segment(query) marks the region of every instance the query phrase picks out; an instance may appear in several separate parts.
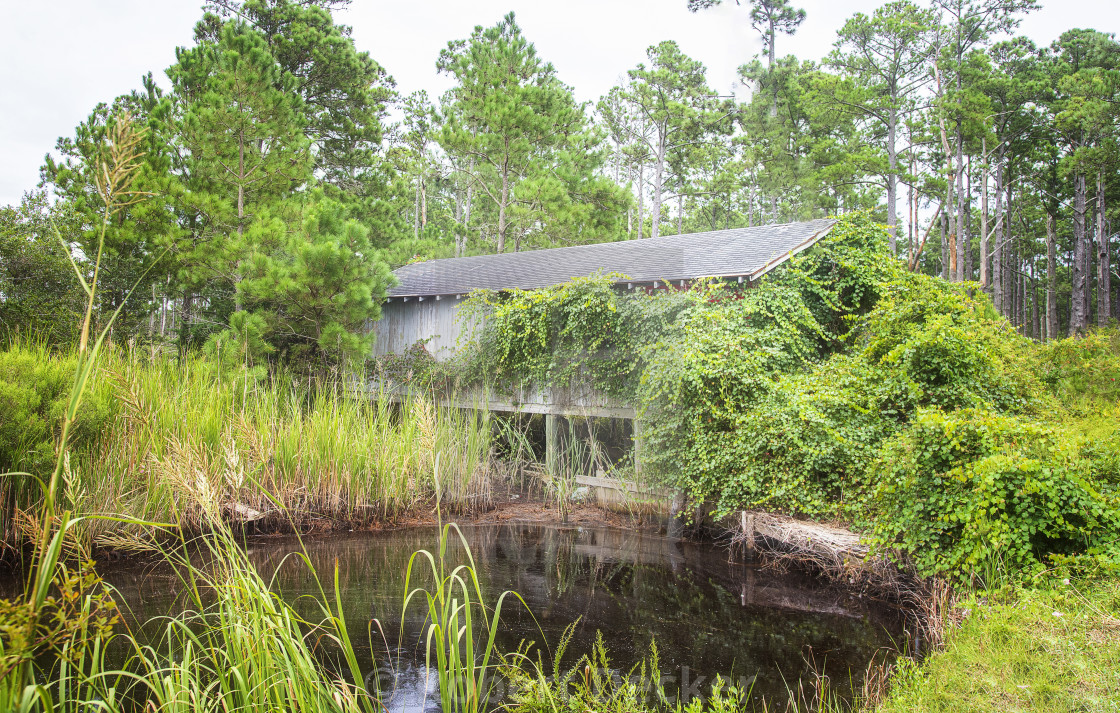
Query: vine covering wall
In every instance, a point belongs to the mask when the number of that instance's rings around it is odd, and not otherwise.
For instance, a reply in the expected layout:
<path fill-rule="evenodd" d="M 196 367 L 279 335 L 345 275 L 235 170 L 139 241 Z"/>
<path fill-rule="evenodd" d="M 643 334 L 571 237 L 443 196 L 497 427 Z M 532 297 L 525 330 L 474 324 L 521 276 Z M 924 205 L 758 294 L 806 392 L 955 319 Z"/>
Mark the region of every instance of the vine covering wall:
<path fill-rule="evenodd" d="M 599 275 L 540 290 L 474 293 L 467 302 L 466 318 L 486 320 L 458 367 L 471 379 L 513 384 L 523 382 L 566 384 L 576 379 L 636 402 L 643 422 L 643 464 L 667 483 L 684 489 L 695 501 L 711 503 L 717 514 L 753 507 L 848 521 L 866 530 L 881 546 L 908 552 L 922 571 L 969 571 L 997 556 L 1019 566 L 1116 547 L 1120 507 L 1116 458 L 1093 444 L 1120 441 L 1120 419 L 1099 413 L 1109 398 L 1084 399 L 1120 376 L 1119 345 L 1105 336 L 1040 346 L 1014 332 L 975 283 L 951 283 L 909 272 L 887 250 L 887 230 L 862 213 L 844 217 L 825 239 L 748 289 L 722 281 L 701 281 L 682 291 L 639 295 L 612 287 L 614 275 Z M 1096 433 L 1090 438 L 1081 426 L 1083 418 L 1094 418 Z"/>

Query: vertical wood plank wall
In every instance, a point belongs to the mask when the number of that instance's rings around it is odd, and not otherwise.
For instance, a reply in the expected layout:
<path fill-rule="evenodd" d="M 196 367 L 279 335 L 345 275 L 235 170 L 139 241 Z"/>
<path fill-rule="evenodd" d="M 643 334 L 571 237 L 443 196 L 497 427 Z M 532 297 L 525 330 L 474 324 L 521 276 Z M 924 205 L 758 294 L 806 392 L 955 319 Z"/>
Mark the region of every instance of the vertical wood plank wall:
<path fill-rule="evenodd" d="M 450 359 L 456 352 L 461 326 L 457 318 L 458 308 L 464 301 L 450 294 L 438 300 L 430 296 L 421 301 L 411 297 L 407 302 L 395 299 L 382 305 L 382 319 L 372 325 L 376 336 L 373 353 L 377 356 L 394 353 L 403 354 L 418 341 L 427 339 L 426 348 L 439 362 Z"/>

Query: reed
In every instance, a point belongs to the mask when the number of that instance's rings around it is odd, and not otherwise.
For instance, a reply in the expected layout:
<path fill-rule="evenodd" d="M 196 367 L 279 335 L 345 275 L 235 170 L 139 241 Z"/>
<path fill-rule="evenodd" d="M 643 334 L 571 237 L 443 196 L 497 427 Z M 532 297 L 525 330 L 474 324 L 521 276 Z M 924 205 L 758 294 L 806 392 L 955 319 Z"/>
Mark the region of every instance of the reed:
<path fill-rule="evenodd" d="M 437 407 L 421 396 L 396 405 L 376 395 L 356 394 L 333 385 L 320 385 L 310 390 L 281 375 L 259 382 L 246 372 L 224 373 L 206 357 L 190 355 L 177 359 L 114 347 L 101 356 L 102 379 L 89 387 L 85 405 L 75 420 L 79 432 L 60 470 L 60 495 L 73 509 L 174 524 L 196 532 L 209 526 L 200 503 L 212 497 L 225 507 L 269 513 L 282 509 L 298 524 L 320 518 L 357 523 L 395 518 L 433 500 L 439 492 L 444 508 L 461 509 L 488 504 L 491 491 L 491 425 L 489 413 Z M 15 542 L 30 535 L 29 519 L 17 514 L 38 512 L 45 493 L 34 479 L 25 477 L 4 483 L 17 516 L 4 523 L 6 541 Z M 75 360 L 74 355 L 52 355 L 34 344 L 14 344 L 0 354 L 0 382 L 33 377 L 4 370 L 3 364 L 31 364 L 61 369 Z M 114 520 L 85 521 L 78 529 L 88 543 L 140 532 Z M 445 454 L 438 475 L 433 465 L 436 452 Z"/>
<path fill-rule="evenodd" d="M 401 636 L 403 640 L 403 615 L 414 600 L 422 602 L 428 621 L 425 638 L 427 668 L 437 672 L 442 713 L 482 713 L 489 710 L 496 678 L 495 673 L 499 659 L 495 644 L 502 608 L 507 598 L 512 596 L 529 609 L 518 593 L 502 591 L 491 608 L 486 602 L 477 575 L 477 568 L 463 533 L 455 524 L 442 525 L 437 551 L 419 550 L 411 557 L 406 571 Z M 454 535 L 462 545 L 466 562 L 454 564 L 449 550 Z M 431 576 L 428 588 L 412 586 L 414 580 L 427 575 Z"/>
<path fill-rule="evenodd" d="M 313 598 L 320 615 L 314 622 L 301 616 L 261 578 L 227 529 L 222 529 L 201 539 L 211 564 L 202 569 L 170 550 L 164 552 L 176 565 L 192 608 L 182 615 L 150 621 L 146 627 L 159 629 L 155 644 L 142 645 L 130 637 L 135 653 L 124 668 L 135 677 L 131 699 L 143 702 L 147 709 L 188 713 L 215 713 L 227 711 L 320 711 L 334 713 L 373 713 L 381 708 L 379 690 L 367 688 L 342 610 L 336 570 L 332 601 L 306 557 L 302 557 L 318 590 Z"/>

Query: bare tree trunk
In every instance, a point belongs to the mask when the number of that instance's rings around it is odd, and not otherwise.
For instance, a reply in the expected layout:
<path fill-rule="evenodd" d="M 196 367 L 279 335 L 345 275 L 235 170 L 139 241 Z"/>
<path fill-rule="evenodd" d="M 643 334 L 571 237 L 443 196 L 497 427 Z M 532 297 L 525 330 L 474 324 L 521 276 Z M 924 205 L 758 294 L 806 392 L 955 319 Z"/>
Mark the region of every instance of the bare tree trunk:
<path fill-rule="evenodd" d="M 949 219 L 948 215 L 951 209 L 942 212 L 940 217 L 941 241 L 941 277 L 948 280 L 948 258 L 949 252 L 948 229 Z"/>
<path fill-rule="evenodd" d="M 462 227 L 463 205 L 464 201 L 463 196 L 463 191 L 457 187 L 455 193 L 455 207 L 453 216 L 456 225 L 453 237 L 454 241 L 455 257 L 462 257 L 461 236 L 463 232 Z"/>
<path fill-rule="evenodd" d="M 633 209 L 628 207 L 627 210 L 627 231 L 628 239 L 633 239 Z M 627 176 L 628 182 L 633 174 L 632 164 L 628 159 L 627 166 Z M 640 184 L 639 186 L 639 192 L 640 190 Z"/>
<path fill-rule="evenodd" d="M 170 275 L 166 277 L 164 293 L 161 297 L 160 318 L 160 324 L 159 335 L 162 339 L 166 337 L 168 324 L 167 323 L 169 309 L 168 288 L 170 285 Z"/>
<path fill-rule="evenodd" d="M 973 280 L 975 276 L 974 269 L 974 261 L 972 249 L 971 197 L 971 156 L 969 156 L 968 163 L 968 169 L 966 173 L 966 180 L 965 193 L 966 199 L 964 221 L 964 279 L 969 281 Z"/>
<path fill-rule="evenodd" d="M 1103 173 L 1098 173 L 1097 186 L 1098 203 L 1097 218 L 1098 281 L 1097 289 L 1098 293 L 1097 309 L 1098 313 L 1098 325 L 1104 327 L 1108 325 L 1111 317 L 1111 272 L 1109 242 L 1106 232 L 1105 212 L 1105 197 L 1103 177 Z"/>
<path fill-rule="evenodd" d="M 1005 270 L 1003 303 L 1005 308 L 1004 315 L 1013 317 L 1015 305 L 1014 298 L 1015 281 L 1016 277 L 1015 270 L 1016 263 L 1014 255 L 1014 240 L 1012 232 L 1013 219 L 1012 190 L 1010 176 L 1008 176 L 1006 191 L 1005 223 L 1006 233 L 1004 240 L 1005 248 L 1003 256 Z"/>
<path fill-rule="evenodd" d="M 640 163 L 638 170 L 638 238 L 641 239 L 645 237 L 644 232 L 644 163 Z"/>
<path fill-rule="evenodd" d="M 771 196 L 771 224 L 778 224 L 779 221 L 778 216 L 778 198 L 776 194 Z"/>
<path fill-rule="evenodd" d="M 415 187 L 414 194 L 414 212 L 413 217 L 414 239 L 418 238 L 420 219 L 420 197 L 421 189 L 419 180 L 418 180 Z"/>
<path fill-rule="evenodd" d="M 774 16 L 771 15 L 769 21 L 768 73 L 768 77 L 771 84 L 772 94 L 772 103 L 770 111 L 771 118 L 777 118 L 777 98 L 778 94 L 777 85 L 774 81 L 774 74 L 773 70 L 776 59 L 776 50 L 775 46 L 776 32 Z"/>
<path fill-rule="evenodd" d="M 1003 263 L 1002 259 L 1003 251 L 1003 168 L 1002 161 L 997 159 L 995 174 L 995 202 L 993 214 L 994 225 L 993 229 L 992 244 L 990 248 L 992 263 L 992 273 L 991 296 L 997 311 L 1003 314 Z"/>
<path fill-rule="evenodd" d="M 955 237 L 955 252 L 952 257 L 955 263 L 954 279 L 959 282 L 965 279 L 964 271 L 965 265 L 964 255 L 965 211 L 966 196 L 963 183 L 964 177 L 963 136 L 960 121 L 956 125 L 956 150 L 954 182 L 956 186 L 957 200 L 956 210 L 957 226 Z"/>
<path fill-rule="evenodd" d="M 678 195 L 678 212 L 677 221 L 678 235 L 683 233 L 683 195 Z"/>
<path fill-rule="evenodd" d="M 982 289 L 988 292 L 990 279 L 989 270 L 989 237 L 988 214 L 988 191 L 989 177 L 988 158 L 986 148 L 986 137 L 982 141 L 982 179 L 981 202 L 981 227 L 979 259 L 979 278 Z"/>
<path fill-rule="evenodd" d="M 947 187 L 945 204 L 946 208 L 943 215 L 942 246 L 942 278 L 948 280 L 952 280 L 955 271 L 954 254 L 955 247 L 953 234 L 954 228 L 952 216 L 954 203 L 953 190 L 953 184 L 951 177 L 947 182 Z"/>
<path fill-rule="evenodd" d="M 1030 276 L 1031 320 L 1031 337 L 1037 341 L 1041 341 L 1039 317 L 1039 307 L 1038 294 L 1036 280 L 1036 271 L 1035 260 L 1031 259 Z"/>
<path fill-rule="evenodd" d="M 887 140 L 888 169 L 887 180 L 887 223 L 889 227 L 889 247 L 892 255 L 897 255 L 897 196 L 898 168 L 896 143 L 897 121 L 897 112 L 892 108 L 889 112 L 887 126 L 888 133 Z"/>
<path fill-rule="evenodd" d="M 497 231 L 497 242 L 496 251 L 499 255 L 504 252 L 507 228 L 506 221 L 506 213 L 509 197 L 509 170 L 508 166 L 503 166 L 502 178 L 501 199 L 499 205 L 499 211 Z"/>
<path fill-rule="evenodd" d="M 658 153 L 656 158 L 653 193 L 653 201 L 651 223 L 651 238 L 659 237 L 660 231 L 662 200 L 663 176 L 664 171 L 665 151 L 664 140 L 663 136 L 658 147 Z"/>
<path fill-rule="evenodd" d="M 1074 178 L 1073 242 L 1074 252 L 1071 270 L 1071 296 L 1069 334 L 1074 335 L 1082 332 L 1087 328 L 1088 320 L 1085 297 L 1088 291 L 1086 268 L 1086 184 L 1085 175 L 1078 173 Z"/>
<path fill-rule="evenodd" d="M 907 254 L 908 258 L 908 263 L 912 261 L 913 252 L 915 248 L 915 225 L 916 203 L 913 184 L 911 182 L 908 186 L 907 202 L 908 206 Z"/>
<path fill-rule="evenodd" d="M 1058 334 L 1057 279 L 1055 217 L 1048 211 L 1046 219 L 1047 241 L 1047 292 L 1046 301 L 1047 339 L 1056 339 Z"/>
<path fill-rule="evenodd" d="M 425 176 L 421 175 L 420 184 L 421 197 L 420 212 L 420 225 L 421 229 L 425 228 L 427 223 L 427 189 Z"/>

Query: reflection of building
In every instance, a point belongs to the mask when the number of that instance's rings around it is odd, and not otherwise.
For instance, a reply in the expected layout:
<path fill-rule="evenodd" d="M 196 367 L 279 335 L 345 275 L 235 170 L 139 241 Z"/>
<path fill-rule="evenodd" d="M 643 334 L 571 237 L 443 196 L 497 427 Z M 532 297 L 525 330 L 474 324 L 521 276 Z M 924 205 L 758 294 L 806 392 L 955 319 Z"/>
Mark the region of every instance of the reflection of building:
<path fill-rule="evenodd" d="M 403 354 L 419 343 L 437 360 L 448 360 L 464 340 L 464 332 L 478 325 L 464 324 L 457 314 L 464 298 L 474 289 L 534 289 L 560 284 L 573 278 L 590 276 L 596 273 L 623 275 L 614 281 L 618 290 L 643 290 L 678 289 L 699 278 L 719 278 L 750 286 L 792 255 L 813 245 L 831 230 L 836 221 L 824 220 L 736 229 L 562 248 L 437 260 L 407 265 L 394 271 L 401 284 L 391 290 L 380 321 L 374 327 L 376 334 L 375 355 Z M 597 417 L 634 419 L 634 405 L 612 400 L 582 384 L 534 385 L 511 394 L 462 394 L 456 399 L 459 406 L 497 411 L 546 415 L 547 450 L 552 451 L 557 417 Z"/>

